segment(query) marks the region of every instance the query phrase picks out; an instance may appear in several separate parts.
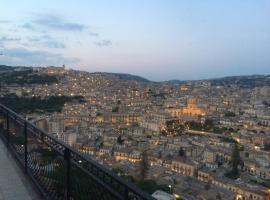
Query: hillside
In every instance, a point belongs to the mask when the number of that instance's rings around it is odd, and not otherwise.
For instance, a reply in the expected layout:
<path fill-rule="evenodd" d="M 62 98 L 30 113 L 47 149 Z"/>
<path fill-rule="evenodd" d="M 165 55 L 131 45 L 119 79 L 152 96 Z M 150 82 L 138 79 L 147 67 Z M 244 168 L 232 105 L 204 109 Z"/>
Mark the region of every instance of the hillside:
<path fill-rule="evenodd" d="M 91 74 L 97 74 L 107 76 L 111 76 L 118 79 L 122 80 L 131 81 L 135 81 L 148 83 L 152 81 L 149 81 L 148 79 L 135 75 L 128 74 L 116 73 L 99 72 L 96 72 Z"/>
<path fill-rule="evenodd" d="M 245 88 L 251 88 L 263 86 L 270 86 L 270 75 L 250 75 L 248 76 L 237 76 L 225 77 L 216 79 L 212 79 L 208 80 L 210 81 L 212 85 L 219 85 L 223 86 L 226 85 L 230 85 L 234 84 L 240 87 Z"/>
<path fill-rule="evenodd" d="M 57 82 L 57 77 L 49 76 L 45 76 L 39 77 L 33 73 L 33 67 L 25 67 L 0 65 L 0 81 L 9 84 L 13 83 L 22 84 L 54 83 Z M 251 88 L 263 86 L 270 86 L 270 75 L 244 75 L 242 76 L 235 76 L 225 77 L 219 78 L 205 79 L 206 81 L 210 81 L 211 85 L 216 86 L 236 85 L 242 88 Z M 78 73 L 88 73 L 96 75 L 99 75 L 110 78 L 127 81 L 136 81 L 147 84 L 150 83 L 167 84 L 180 85 L 186 82 L 182 80 L 173 80 L 163 81 L 157 82 L 151 81 L 143 77 L 135 75 L 122 73 L 95 72 L 94 73 L 81 71 L 77 70 L 72 70 Z M 195 80 L 191 82 L 197 82 Z"/>
<path fill-rule="evenodd" d="M 49 84 L 56 83 L 58 82 L 58 78 L 55 76 L 49 76 L 45 74 L 42 74 L 42 75 L 34 73 L 33 68 L 29 67 L 13 67 L 4 65 L 0 65 L 0 72 L 1 76 L 0 77 L 0 81 L 1 83 L 10 84 L 16 84 L 20 85 L 29 84 Z"/>

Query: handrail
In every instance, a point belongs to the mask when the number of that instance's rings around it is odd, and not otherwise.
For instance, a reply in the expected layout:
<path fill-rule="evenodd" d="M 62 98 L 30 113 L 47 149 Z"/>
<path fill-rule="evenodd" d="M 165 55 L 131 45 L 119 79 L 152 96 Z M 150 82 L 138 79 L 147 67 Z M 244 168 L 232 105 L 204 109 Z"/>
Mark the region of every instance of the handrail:
<path fill-rule="evenodd" d="M 124 200 L 132 199 L 153 200 L 154 198 L 150 195 L 140 189 L 135 185 L 126 181 L 122 178 L 118 176 L 108 169 L 97 162 L 84 155 L 58 139 L 53 137 L 43 130 L 39 128 L 34 124 L 25 119 L 21 116 L 15 112 L 4 105 L 0 104 L 0 111 L 7 116 L 7 121 L 13 120 L 22 127 L 23 125 L 25 129 L 25 142 L 28 142 L 27 138 L 27 134 L 31 133 L 33 138 L 40 140 L 50 148 L 57 152 L 57 156 L 61 156 L 70 164 L 64 165 L 67 166 L 71 165 L 82 173 L 86 174 L 90 178 L 96 182 L 99 186 L 104 188 L 108 192 L 116 199 L 126 199 Z M 25 143 L 25 155 L 26 171 L 28 167 L 29 169 L 28 162 L 27 147 L 27 143 Z M 63 199 L 75 199 L 69 191 L 67 191 L 67 195 Z M 66 184 L 71 184 L 70 182 L 71 175 L 69 174 L 66 177 L 69 182 Z M 67 173 L 72 173 L 71 172 L 68 166 Z M 96 174 L 92 169 L 98 170 Z M 66 190 L 69 190 L 70 185 L 68 185 Z M 116 190 L 120 187 L 122 190 L 120 191 Z M 78 162 L 79 160 L 83 160 L 83 163 Z M 39 181 L 34 180 L 35 184 Z M 116 183 L 116 187 L 112 186 Z M 10 130 L 7 130 L 8 135 Z M 40 184 L 38 188 L 42 187 Z M 49 196 L 51 194 L 45 194 Z"/>

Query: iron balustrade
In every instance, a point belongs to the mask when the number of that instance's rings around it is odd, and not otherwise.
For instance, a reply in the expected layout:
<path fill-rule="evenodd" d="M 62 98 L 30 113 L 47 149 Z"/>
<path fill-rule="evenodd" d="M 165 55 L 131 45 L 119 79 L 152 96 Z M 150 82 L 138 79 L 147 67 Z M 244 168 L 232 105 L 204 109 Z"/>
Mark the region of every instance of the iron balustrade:
<path fill-rule="evenodd" d="M 50 135 L 5 106 L 0 103 L 0 135 L 6 144 L 8 148 L 19 162 L 20 166 L 24 168 L 24 172 L 29 176 L 44 198 L 49 199 L 86 200 L 90 199 L 105 200 L 154 200 L 154 198 L 140 189 L 132 183 L 127 182 L 108 169 L 59 140 Z"/>

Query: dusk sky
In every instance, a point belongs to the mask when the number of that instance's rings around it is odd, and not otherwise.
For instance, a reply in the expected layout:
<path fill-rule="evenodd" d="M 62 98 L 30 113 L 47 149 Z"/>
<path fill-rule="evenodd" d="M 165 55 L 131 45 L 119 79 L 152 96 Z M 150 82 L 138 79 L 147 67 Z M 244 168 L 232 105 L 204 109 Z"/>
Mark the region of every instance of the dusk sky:
<path fill-rule="evenodd" d="M 0 64 L 43 66 L 53 65 L 60 66 L 65 63 L 67 67 L 92 72 L 99 71 L 129 73 L 142 76 L 154 81 L 174 79 L 184 80 L 191 79 L 200 79 L 233 75 L 262 74 L 270 74 L 270 0 L 105 0 L 78 0 L 74 1 L 64 0 L 0 0 L 0 55 Z"/>

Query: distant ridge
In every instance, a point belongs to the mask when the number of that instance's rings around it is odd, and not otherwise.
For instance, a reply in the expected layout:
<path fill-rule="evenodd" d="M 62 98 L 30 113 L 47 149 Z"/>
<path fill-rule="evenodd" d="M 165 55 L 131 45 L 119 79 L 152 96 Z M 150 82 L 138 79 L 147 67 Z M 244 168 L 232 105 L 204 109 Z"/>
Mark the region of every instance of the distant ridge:
<path fill-rule="evenodd" d="M 145 78 L 135 75 L 128 74 L 124 73 L 116 73 L 100 72 L 95 72 L 90 74 L 98 74 L 102 75 L 113 76 L 121 80 L 134 81 L 143 82 L 147 83 L 151 82 L 151 81 Z"/>
<path fill-rule="evenodd" d="M 217 78 L 213 78 L 196 80 L 191 80 L 191 82 L 202 81 L 209 81 L 212 85 L 216 86 L 221 85 L 221 86 L 233 84 L 242 87 L 247 88 L 251 88 L 261 86 L 270 86 L 270 75 L 240 75 L 236 76 L 230 76 Z M 189 80 L 180 80 L 174 79 L 176 80 L 158 81 L 151 81 L 141 76 L 124 73 L 120 73 L 100 72 L 89 72 L 85 71 L 75 70 L 71 69 L 76 72 L 79 73 L 86 73 L 93 74 L 110 77 L 113 77 L 120 80 L 132 81 L 136 81 L 147 84 L 149 83 L 154 84 L 163 84 L 163 83 L 167 84 L 180 85 L 185 83 Z M 0 65 L 0 74 L 8 72 L 24 70 L 28 70 L 32 68 L 31 66 L 27 67 L 28 66 L 16 66 Z"/>
<path fill-rule="evenodd" d="M 166 81 L 161 81 L 164 83 L 172 84 L 179 85 L 184 83 L 187 81 L 177 80 L 170 80 Z"/>
<path fill-rule="evenodd" d="M 242 76 L 232 76 L 219 78 L 207 79 L 214 85 L 222 85 L 233 84 L 237 85 L 241 87 L 247 88 L 263 86 L 270 86 L 270 75 L 244 75 Z"/>

